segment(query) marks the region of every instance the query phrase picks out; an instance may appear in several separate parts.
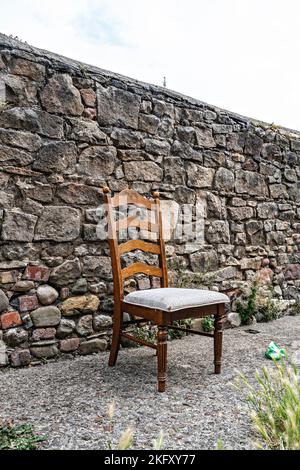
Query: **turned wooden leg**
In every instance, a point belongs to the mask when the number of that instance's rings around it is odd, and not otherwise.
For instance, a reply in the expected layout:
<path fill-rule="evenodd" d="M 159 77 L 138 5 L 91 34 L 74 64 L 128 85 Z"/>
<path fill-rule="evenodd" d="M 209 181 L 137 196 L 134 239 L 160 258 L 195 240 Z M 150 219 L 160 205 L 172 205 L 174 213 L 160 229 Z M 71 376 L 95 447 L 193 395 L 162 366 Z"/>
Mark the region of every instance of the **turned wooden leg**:
<path fill-rule="evenodd" d="M 112 337 L 112 341 L 109 359 L 109 366 L 114 366 L 116 363 L 117 358 L 120 346 L 121 335 L 122 329 L 123 319 L 122 315 L 123 315 L 120 309 L 116 309 L 114 313 L 113 332 Z"/>
<path fill-rule="evenodd" d="M 222 347 L 223 333 L 223 322 L 222 322 L 224 314 L 224 305 L 222 305 L 224 304 L 218 305 L 218 312 L 216 316 L 215 314 L 215 320 L 214 327 L 215 325 L 214 334 L 214 360 L 215 374 L 220 374 L 221 372 Z"/>
<path fill-rule="evenodd" d="M 165 392 L 166 377 L 167 357 L 167 341 L 168 331 L 167 327 L 159 326 L 157 336 L 157 363 L 158 367 L 157 371 L 158 387 L 158 392 Z"/>

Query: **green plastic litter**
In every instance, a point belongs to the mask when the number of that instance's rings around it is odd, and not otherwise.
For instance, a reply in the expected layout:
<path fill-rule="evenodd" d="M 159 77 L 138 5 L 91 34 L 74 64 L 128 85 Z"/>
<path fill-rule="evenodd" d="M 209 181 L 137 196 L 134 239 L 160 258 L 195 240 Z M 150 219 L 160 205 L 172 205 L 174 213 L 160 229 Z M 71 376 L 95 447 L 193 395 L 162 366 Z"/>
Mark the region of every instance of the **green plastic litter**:
<path fill-rule="evenodd" d="M 272 360 L 278 360 L 281 358 L 286 357 L 284 349 L 281 349 L 278 345 L 278 344 L 273 341 L 271 342 L 270 342 L 267 349 L 265 353 L 265 357 Z"/>

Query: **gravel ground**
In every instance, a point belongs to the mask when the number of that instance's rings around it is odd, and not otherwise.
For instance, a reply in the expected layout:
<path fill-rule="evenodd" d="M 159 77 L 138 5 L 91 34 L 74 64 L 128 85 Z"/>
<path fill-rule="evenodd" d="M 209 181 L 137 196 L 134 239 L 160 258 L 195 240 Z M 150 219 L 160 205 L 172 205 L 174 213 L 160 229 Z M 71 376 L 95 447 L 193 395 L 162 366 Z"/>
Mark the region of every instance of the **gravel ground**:
<path fill-rule="evenodd" d="M 213 375 L 213 344 L 210 338 L 190 336 L 169 343 L 167 392 L 161 394 L 156 391 L 156 359 L 153 350 L 146 348 L 124 349 L 120 351 L 116 368 L 107 367 L 108 353 L 63 360 L 58 362 L 24 369 L 0 370 L 1 418 L 12 418 L 17 422 L 33 422 L 37 431 L 47 434 L 48 438 L 42 447 L 52 449 L 105 449 L 111 434 L 115 443 L 122 432 L 129 424 L 135 428 L 135 449 L 150 449 L 160 430 L 164 431 L 164 449 L 213 449 L 218 439 L 222 440 L 227 449 L 250 449 L 253 437 L 246 406 L 231 385 L 239 369 L 251 379 L 256 369 L 271 362 L 265 359 L 263 354 L 269 342 L 274 340 L 287 349 L 290 356 L 297 359 L 297 349 L 300 358 L 300 317 L 285 317 L 271 323 L 254 325 L 252 329 L 258 330 L 260 334 L 249 334 L 246 327 L 224 331 L 223 371 L 221 375 Z M 113 432 L 110 431 L 106 408 L 114 398 L 116 402 Z"/>

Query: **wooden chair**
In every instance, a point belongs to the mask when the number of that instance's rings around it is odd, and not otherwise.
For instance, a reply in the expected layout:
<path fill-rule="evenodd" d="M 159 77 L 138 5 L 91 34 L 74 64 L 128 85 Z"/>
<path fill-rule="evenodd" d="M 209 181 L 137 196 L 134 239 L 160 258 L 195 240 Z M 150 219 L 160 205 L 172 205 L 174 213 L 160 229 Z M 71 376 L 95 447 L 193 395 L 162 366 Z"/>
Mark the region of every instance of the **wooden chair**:
<path fill-rule="evenodd" d="M 224 317 L 224 304 L 229 301 L 228 297 L 221 293 L 207 290 L 175 288 L 168 288 L 168 275 L 163 234 L 162 219 L 158 192 L 153 192 L 154 201 L 151 201 L 128 188 L 111 198 L 109 186 L 103 188 L 105 208 L 108 226 L 108 235 L 111 257 L 114 287 L 114 317 L 112 343 L 109 360 L 109 366 L 115 366 L 122 336 L 130 340 L 150 347 L 157 350 L 158 374 L 158 392 L 165 392 L 167 357 L 167 343 L 168 329 L 174 329 L 214 338 L 214 369 L 216 374 L 221 373 L 222 337 L 222 325 Z M 153 322 L 158 326 L 157 341 L 156 345 L 137 338 L 123 331 L 123 327 L 136 322 L 136 320 L 123 323 L 123 315 L 124 311 L 140 320 Z M 124 281 L 139 273 L 160 278 L 160 288 L 134 291 L 124 296 Z M 215 318 L 213 334 L 186 329 L 173 325 L 174 321 L 185 319 L 208 316 L 213 314 Z M 158 267 L 141 262 L 136 262 L 122 269 L 121 264 L 121 256 L 135 250 L 139 250 L 157 255 L 159 260 Z M 155 220 L 141 220 L 135 216 L 128 216 L 115 221 L 114 210 L 124 204 L 124 200 L 130 207 L 135 206 L 141 208 L 148 213 L 154 210 Z M 119 232 L 129 227 L 135 227 L 148 232 L 153 240 L 153 234 L 156 234 L 156 243 L 137 239 L 132 239 L 124 243 L 119 244 Z"/>

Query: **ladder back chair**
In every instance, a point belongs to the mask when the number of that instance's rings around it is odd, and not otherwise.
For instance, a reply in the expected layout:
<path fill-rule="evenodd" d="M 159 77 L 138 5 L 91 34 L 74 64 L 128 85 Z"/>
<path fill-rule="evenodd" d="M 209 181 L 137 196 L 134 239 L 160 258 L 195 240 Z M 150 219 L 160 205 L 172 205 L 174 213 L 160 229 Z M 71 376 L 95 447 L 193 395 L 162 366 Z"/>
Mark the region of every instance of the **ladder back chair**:
<path fill-rule="evenodd" d="M 108 238 L 111 256 L 114 290 L 114 316 L 112 342 L 109 360 L 109 366 L 115 366 L 120 345 L 121 337 L 151 347 L 157 351 L 157 376 L 159 392 L 165 392 L 167 360 L 167 344 L 168 328 L 211 337 L 214 339 L 214 369 L 216 374 L 221 373 L 222 339 L 223 334 L 224 306 L 230 299 L 224 294 L 209 290 L 178 288 L 168 288 L 168 276 L 164 242 L 162 217 L 158 191 L 153 192 L 153 201 L 142 196 L 133 190 L 127 189 L 112 197 L 108 186 L 103 188 L 104 200 L 108 229 Z M 150 321 L 156 324 L 158 328 L 156 345 L 135 337 L 123 330 L 124 326 L 144 321 Z M 137 290 L 124 296 L 124 281 L 137 274 L 141 274 L 160 278 L 160 288 Z M 200 318 L 209 315 L 214 315 L 214 334 L 182 328 L 173 324 L 174 321 L 192 318 Z M 138 261 L 121 269 L 121 256 L 135 250 L 157 255 L 158 261 L 157 266 Z M 132 227 L 148 234 L 148 242 L 143 239 L 131 239 L 119 245 L 119 233 Z M 128 215 L 115 221 L 115 212 L 122 206 L 141 208 L 148 215 L 146 219 L 142 219 L 134 215 Z M 125 312 L 138 320 L 123 321 L 123 316 Z M 149 210 L 154 219 L 149 217 Z"/>

